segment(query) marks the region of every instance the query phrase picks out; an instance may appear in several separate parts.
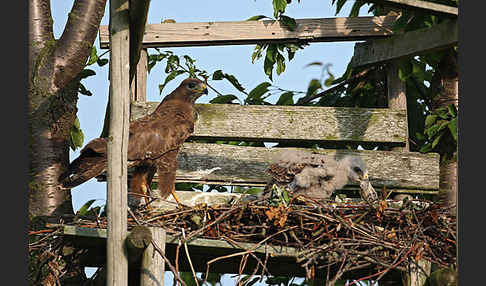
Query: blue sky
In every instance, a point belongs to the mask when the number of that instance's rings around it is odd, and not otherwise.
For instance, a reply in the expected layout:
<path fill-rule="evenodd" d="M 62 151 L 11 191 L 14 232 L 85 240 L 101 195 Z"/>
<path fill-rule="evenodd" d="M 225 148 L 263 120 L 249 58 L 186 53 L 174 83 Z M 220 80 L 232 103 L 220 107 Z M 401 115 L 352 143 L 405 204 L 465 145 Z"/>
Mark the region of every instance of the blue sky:
<path fill-rule="evenodd" d="M 272 0 L 241 0 L 237 1 L 219 0 L 193 1 L 188 0 L 168 1 L 153 0 L 150 5 L 147 23 L 159 23 L 165 19 L 173 19 L 179 22 L 225 21 L 240 21 L 255 15 L 273 16 Z M 321 67 L 304 67 L 309 63 L 317 61 L 332 64 L 331 71 L 335 76 L 340 76 L 344 71 L 353 53 L 354 42 L 332 42 L 330 43 L 312 43 L 303 50 L 299 50 L 292 61 L 286 63 L 286 71 L 278 77 L 275 73 L 273 84 L 285 89 L 305 91 L 311 79 L 320 77 Z M 210 72 L 220 69 L 235 76 L 248 91 L 252 89 L 258 84 L 268 79 L 263 70 L 263 59 L 252 64 L 250 59 L 255 45 L 179 48 L 161 49 L 170 50 L 181 56 L 186 54 L 195 59 L 198 67 Z M 108 64 L 101 68 L 94 65 L 90 69 L 95 70 L 96 75 L 85 79 L 82 84 L 93 93 L 91 97 L 80 95 L 78 103 L 78 115 L 85 138 L 84 144 L 99 136 L 102 129 L 109 88 L 108 73 Z M 331 0 L 302 0 L 300 4 L 295 0 L 287 8 L 286 15 L 296 18 L 314 18 L 335 17 L 335 6 L 331 6 Z M 99 199 L 94 205 L 104 205 L 106 197 L 106 184 L 93 179 L 72 190 L 73 204 L 75 212 L 89 199 Z M 165 79 L 164 64 L 155 67 L 148 76 L 147 101 L 158 101 L 177 86 L 185 76 L 181 76 L 166 86 L 163 94 L 159 95 L 158 85 Z M 51 5 L 54 24 L 54 34 L 57 39 L 61 35 L 73 2 L 64 0 L 52 0 Z M 227 81 L 210 81 L 211 85 L 224 94 L 239 94 Z M 354 1 L 348 1 L 338 16 L 346 17 Z M 101 25 L 107 25 L 109 18 L 109 4 L 107 4 Z M 203 97 L 197 102 L 204 103 L 215 97 L 216 93 L 210 90 L 209 95 Z M 79 150 L 69 152 L 71 160 L 79 155 Z M 360 16 L 367 16 L 367 8 L 361 8 Z M 99 41 L 97 37 L 95 44 L 100 54 Z"/>

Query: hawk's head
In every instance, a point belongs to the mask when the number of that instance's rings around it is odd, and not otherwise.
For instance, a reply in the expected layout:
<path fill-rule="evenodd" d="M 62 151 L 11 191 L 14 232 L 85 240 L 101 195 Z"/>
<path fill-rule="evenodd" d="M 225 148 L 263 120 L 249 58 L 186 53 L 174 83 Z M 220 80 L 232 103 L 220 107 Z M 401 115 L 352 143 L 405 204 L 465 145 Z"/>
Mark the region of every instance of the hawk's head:
<path fill-rule="evenodd" d="M 174 99 L 186 101 L 193 103 L 201 96 L 204 94 L 208 94 L 206 83 L 198 79 L 194 78 L 188 78 L 183 80 L 179 86 L 172 93 L 168 95 L 164 99 L 164 101 L 171 99 Z"/>

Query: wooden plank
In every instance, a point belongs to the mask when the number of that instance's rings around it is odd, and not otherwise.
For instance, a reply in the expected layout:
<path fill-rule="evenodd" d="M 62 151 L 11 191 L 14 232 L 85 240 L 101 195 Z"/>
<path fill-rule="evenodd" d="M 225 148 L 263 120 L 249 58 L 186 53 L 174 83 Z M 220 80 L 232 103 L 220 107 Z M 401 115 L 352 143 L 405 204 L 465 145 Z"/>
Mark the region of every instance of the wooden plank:
<path fill-rule="evenodd" d="M 275 275 L 282 275 L 290 273 L 303 276 L 305 272 L 296 262 L 296 258 L 298 254 L 298 250 L 292 247 L 278 246 L 264 244 L 257 247 L 254 243 L 238 242 L 236 246 L 224 240 L 196 238 L 187 242 L 188 248 L 194 268 L 198 272 L 205 272 L 209 260 L 225 255 L 231 254 L 242 251 L 244 249 L 255 249 L 255 254 L 264 262 L 265 256 L 268 252 L 267 268 Z M 86 248 L 88 253 L 88 257 L 83 258 L 81 262 L 85 266 L 90 266 L 97 267 L 103 265 L 105 261 L 104 252 L 102 251 L 106 244 L 106 230 L 65 225 L 63 228 L 63 233 L 66 237 L 71 239 L 76 246 Z M 239 268 L 240 257 L 236 257 L 231 259 L 225 259 L 213 264 L 210 268 L 210 272 L 225 273 L 237 273 Z M 178 237 L 170 234 L 166 234 L 166 255 L 173 263 L 177 246 L 179 241 Z M 179 253 L 179 259 L 180 271 L 191 271 L 189 267 L 187 259 L 183 253 Z M 243 273 L 250 274 L 256 266 L 256 261 L 250 257 L 248 260 L 248 265 L 245 269 Z"/>
<path fill-rule="evenodd" d="M 387 39 L 379 39 L 362 43 L 356 43 L 354 51 L 354 55 L 351 63 L 353 67 L 363 66 L 381 63 L 387 61 L 395 60 L 410 56 L 422 54 L 436 50 L 445 49 L 453 46 L 458 43 L 458 31 L 457 20 L 449 20 L 430 28 L 421 29 L 394 36 Z"/>
<path fill-rule="evenodd" d="M 285 150 L 289 148 L 242 147 L 222 144 L 184 143 L 178 155 L 178 168 L 176 174 L 176 182 L 190 182 L 195 183 L 243 186 L 264 186 L 269 178 L 265 171 L 268 166 L 280 150 Z M 439 155 L 435 153 L 424 154 L 416 152 L 377 151 L 367 151 L 323 150 L 312 150 L 324 154 L 328 154 L 341 156 L 347 154 L 357 154 L 362 157 L 368 167 L 371 181 L 374 187 L 379 189 L 384 186 L 389 190 L 397 190 L 397 192 L 419 193 L 419 190 L 429 190 L 436 194 L 439 187 Z M 358 186 L 350 185 L 348 189 L 357 189 Z M 103 180 L 103 176 L 99 176 L 98 180 Z"/>
<path fill-rule="evenodd" d="M 227 185 L 246 185 L 250 183 L 254 185 L 264 185 L 269 178 L 265 171 L 268 166 L 279 152 L 285 148 L 243 147 L 219 144 L 185 143 L 179 154 L 178 159 L 177 181 L 183 182 L 216 183 Z M 376 189 L 385 186 L 391 189 L 429 189 L 437 190 L 439 186 L 439 154 L 424 154 L 412 152 L 407 153 L 390 151 L 362 151 L 328 150 L 315 150 L 316 152 L 341 156 L 347 154 L 359 154 L 368 166 L 371 182 Z M 208 170 L 215 170 L 209 174 Z"/>
<path fill-rule="evenodd" d="M 147 24 L 143 41 L 143 47 L 172 47 L 195 46 L 234 45 L 244 45 L 262 43 L 291 42 L 297 42 L 301 41 L 308 42 L 349 41 L 363 40 L 371 38 L 392 36 L 392 27 L 397 16 L 380 16 L 378 17 L 351 17 L 304 19 L 296 19 L 297 27 L 294 32 L 289 30 L 278 22 L 273 20 L 253 21 L 223 22 L 177 23 Z M 100 48 L 109 48 L 107 26 L 100 26 Z"/>
<path fill-rule="evenodd" d="M 291 106 L 272 106 L 224 104 L 196 104 L 197 117 L 194 133 L 190 138 L 197 139 L 241 140 L 275 142 L 288 141 L 301 141 L 330 142 L 342 141 L 355 142 L 376 142 L 399 145 L 406 142 L 407 133 L 406 112 L 402 110 L 398 110 L 362 108 Z M 131 121 L 151 113 L 156 107 L 159 102 L 134 102 L 131 106 Z"/>
<path fill-rule="evenodd" d="M 110 41 L 112 46 L 110 50 L 110 118 L 109 139 L 107 143 L 107 172 L 108 176 L 107 189 L 107 209 L 108 229 L 107 250 L 107 285 L 112 286 L 127 285 L 128 273 L 128 262 L 125 252 L 125 241 L 127 233 L 127 155 L 129 120 L 129 92 L 130 88 L 129 71 L 129 4 L 128 0 L 110 0 Z"/>
<path fill-rule="evenodd" d="M 449 15 L 454 16 L 458 16 L 458 8 L 452 6 L 435 3 L 429 1 L 415 0 L 370 0 L 366 2 L 373 2 L 383 4 L 387 6 L 395 7 L 399 8 L 416 10 L 420 10 L 434 14 Z"/>

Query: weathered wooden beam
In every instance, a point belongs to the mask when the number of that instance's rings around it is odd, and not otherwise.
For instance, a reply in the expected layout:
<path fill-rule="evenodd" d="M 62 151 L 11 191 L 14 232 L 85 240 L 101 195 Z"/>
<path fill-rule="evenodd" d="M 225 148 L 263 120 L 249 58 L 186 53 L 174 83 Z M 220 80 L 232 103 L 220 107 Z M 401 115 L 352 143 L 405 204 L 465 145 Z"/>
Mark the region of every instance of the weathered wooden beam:
<path fill-rule="evenodd" d="M 334 142 L 338 141 L 361 142 L 375 142 L 402 145 L 406 142 L 407 132 L 406 112 L 402 110 L 336 107 L 282 106 L 271 106 L 224 104 L 196 104 L 197 118 L 194 132 L 190 139 L 212 139 L 262 141 L 270 142 L 291 141 L 299 141 Z M 139 118 L 152 112 L 159 103 L 155 102 L 134 102 L 131 106 L 131 121 Z"/>
<path fill-rule="evenodd" d="M 268 166 L 283 148 L 245 147 L 217 144 L 185 143 L 179 153 L 178 160 L 177 181 L 207 183 L 217 183 L 227 185 L 265 184 L 269 178 L 265 171 Z M 439 154 L 423 154 L 414 152 L 370 151 L 318 150 L 312 150 L 320 153 L 341 156 L 348 154 L 359 154 L 367 165 L 370 175 L 370 179 L 375 189 L 384 186 L 391 189 L 395 188 L 402 189 L 429 189 L 437 190 L 439 186 L 438 176 L 439 172 Z"/>
<path fill-rule="evenodd" d="M 107 285 L 112 286 L 127 285 L 128 271 L 128 262 L 125 253 L 125 241 L 127 234 L 127 155 L 129 120 L 129 90 L 130 86 L 129 75 L 129 4 L 128 0 L 110 0 L 110 41 L 111 45 L 110 54 L 110 116 L 109 139 L 107 143 L 107 172 L 108 176 L 107 187 L 107 212 L 108 228 L 107 251 Z"/>
<path fill-rule="evenodd" d="M 251 186 L 264 186 L 269 179 L 265 171 L 279 151 L 289 149 L 287 148 L 243 147 L 221 144 L 184 143 L 178 155 L 178 168 L 176 174 L 176 182 L 187 182 L 209 184 Z M 410 193 L 417 193 L 421 190 L 428 190 L 435 194 L 439 187 L 439 155 L 435 153 L 424 154 L 416 152 L 377 151 L 367 151 L 323 150 L 312 150 L 321 153 L 341 156 L 347 154 L 358 154 L 367 164 L 373 186 L 378 189 L 384 186 L 389 190 L 397 190 L 397 192 L 404 192 L 408 189 Z M 359 186 L 349 185 L 349 189 L 355 189 Z M 104 180 L 101 175 L 98 180 Z"/>
<path fill-rule="evenodd" d="M 226 22 L 177 23 L 147 24 L 143 41 L 143 47 L 173 47 L 196 46 L 235 45 L 244 45 L 262 43 L 291 42 L 318 42 L 341 41 L 353 41 L 379 37 L 384 37 L 392 35 L 392 27 L 397 16 L 381 16 L 377 17 L 351 17 L 304 19 L 296 19 L 297 27 L 293 32 L 275 20 Z M 100 48 L 109 48 L 107 26 L 100 26 Z"/>
<path fill-rule="evenodd" d="M 387 6 L 400 8 L 405 9 L 419 10 L 424 11 L 435 14 L 447 15 L 458 16 L 458 8 L 456 7 L 435 3 L 429 1 L 415 0 L 369 0 L 366 2 L 373 2 L 383 4 Z"/>
<path fill-rule="evenodd" d="M 458 43 L 458 29 L 457 20 L 448 20 L 443 23 L 434 26 L 430 28 L 421 29 L 408 32 L 400 35 L 396 35 L 387 39 L 379 39 L 356 44 L 351 64 L 354 67 L 376 64 L 388 61 L 400 59 L 406 57 L 423 54 L 431 51 L 445 49 L 453 46 Z"/>

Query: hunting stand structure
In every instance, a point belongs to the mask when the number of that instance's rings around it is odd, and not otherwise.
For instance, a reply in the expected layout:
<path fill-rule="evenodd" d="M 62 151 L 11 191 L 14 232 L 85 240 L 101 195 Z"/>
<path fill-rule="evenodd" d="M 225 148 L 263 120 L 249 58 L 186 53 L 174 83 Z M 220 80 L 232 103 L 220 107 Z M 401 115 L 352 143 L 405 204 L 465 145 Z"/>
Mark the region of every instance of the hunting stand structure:
<path fill-rule="evenodd" d="M 192 139 L 279 142 L 329 142 L 336 144 L 348 142 L 386 146 L 385 150 L 366 150 L 320 149 L 315 152 L 330 154 L 359 154 L 367 164 L 372 184 L 378 191 L 384 188 L 391 193 L 423 194 L 436 195 L 439 189 L 439 154 L 410 152 L 409 145 L 405 83 L 398 78 L 397 60 L 435 50 L 448 48 L 458 44 L 457 8 L 420 1 L 382 1 L 407 9 L 424 9 L 431 12 L 451 15 L 451 20 L 430 28 L 394 35 L 392 29 L 397 14 L 384 16 L 305 19 L 296 19 L 297 27 L 292 32 L 275 20 L 258 21 L 146 24 L 149 1 L 111 0 L 110 5 L 110 27 L 100 26 L 100 47 L 110 49 L 111 142 L 109 146 L 108 165 L 106 177 L 108 184 L 107 206 L 109 211 L 105 227 L 101 224 L 60 226 L 62 235 L 86 251 L 83 261 L 86 266 L 107 266 L 107 285 L 127 285 L 127 276 L 130 260 L 136 257 L 142 266 L 140 285 L 163 285 L 165 266 L 178 271 L 206 272 L 208 261 L 212 261 L 211 272 L 254 274 L 254 268 L 265 261 L 264 267 L 273 275 L 307 276 L 308 270 L 296 262 L 302 253 L 297 247 L 254 242 L 239 242 L 201 237 L 202 231 L 175 233 L 173 229 L 153 226 L 149 223 L 164 218 L 164 211 L 153 217 L 136 216 L 127 209 L 127 173 L 126 151 L 129 121 L 148 114 L 157 106 L 159 102 L 146 102 L 147 48 L 261 44 L 265 43 L 363 41 L 356 44 L 352 64 L 354 68 L 386 63 L 387 70 L 386 79 L 388 108 L 377 108 L 243 105 L 223 104 L 196 104 L 197 118 Z M 284 148 L 269 148 L 185 142 L 178 158 L 177 182 L 183 182 L 232 186 L 264 186 L 268 179 L 264 171 L 276 153 Z M 208 208 L 240 199 L 241 195 L 232 193 L 204 193 L 177 191 L 184 205 L 195 207 L 205 203 Z M 409 269 L 408 285 L 422 285 L 431 264 L 417 258 L 421 269 Z M 149 226 L 148 231 L 135 232 L 134 223 Z M 207 214 L 222 216 L 231 207 Z M 350 185 L 344 188 L 352 192 L 358 187 Z M 210 221 L 215 225 L 218 219 L 213 217 Z M 367 210 L 362 208 L 363 217 L 367 216 Z M 240 258 L 245 255 L 244 266 Z M 167 212 L 177 213 L 173 208 Z M 165 219 L 160 225 L 169 223 Z M 174 258 L 178 262 L 174 269 Z"/>

